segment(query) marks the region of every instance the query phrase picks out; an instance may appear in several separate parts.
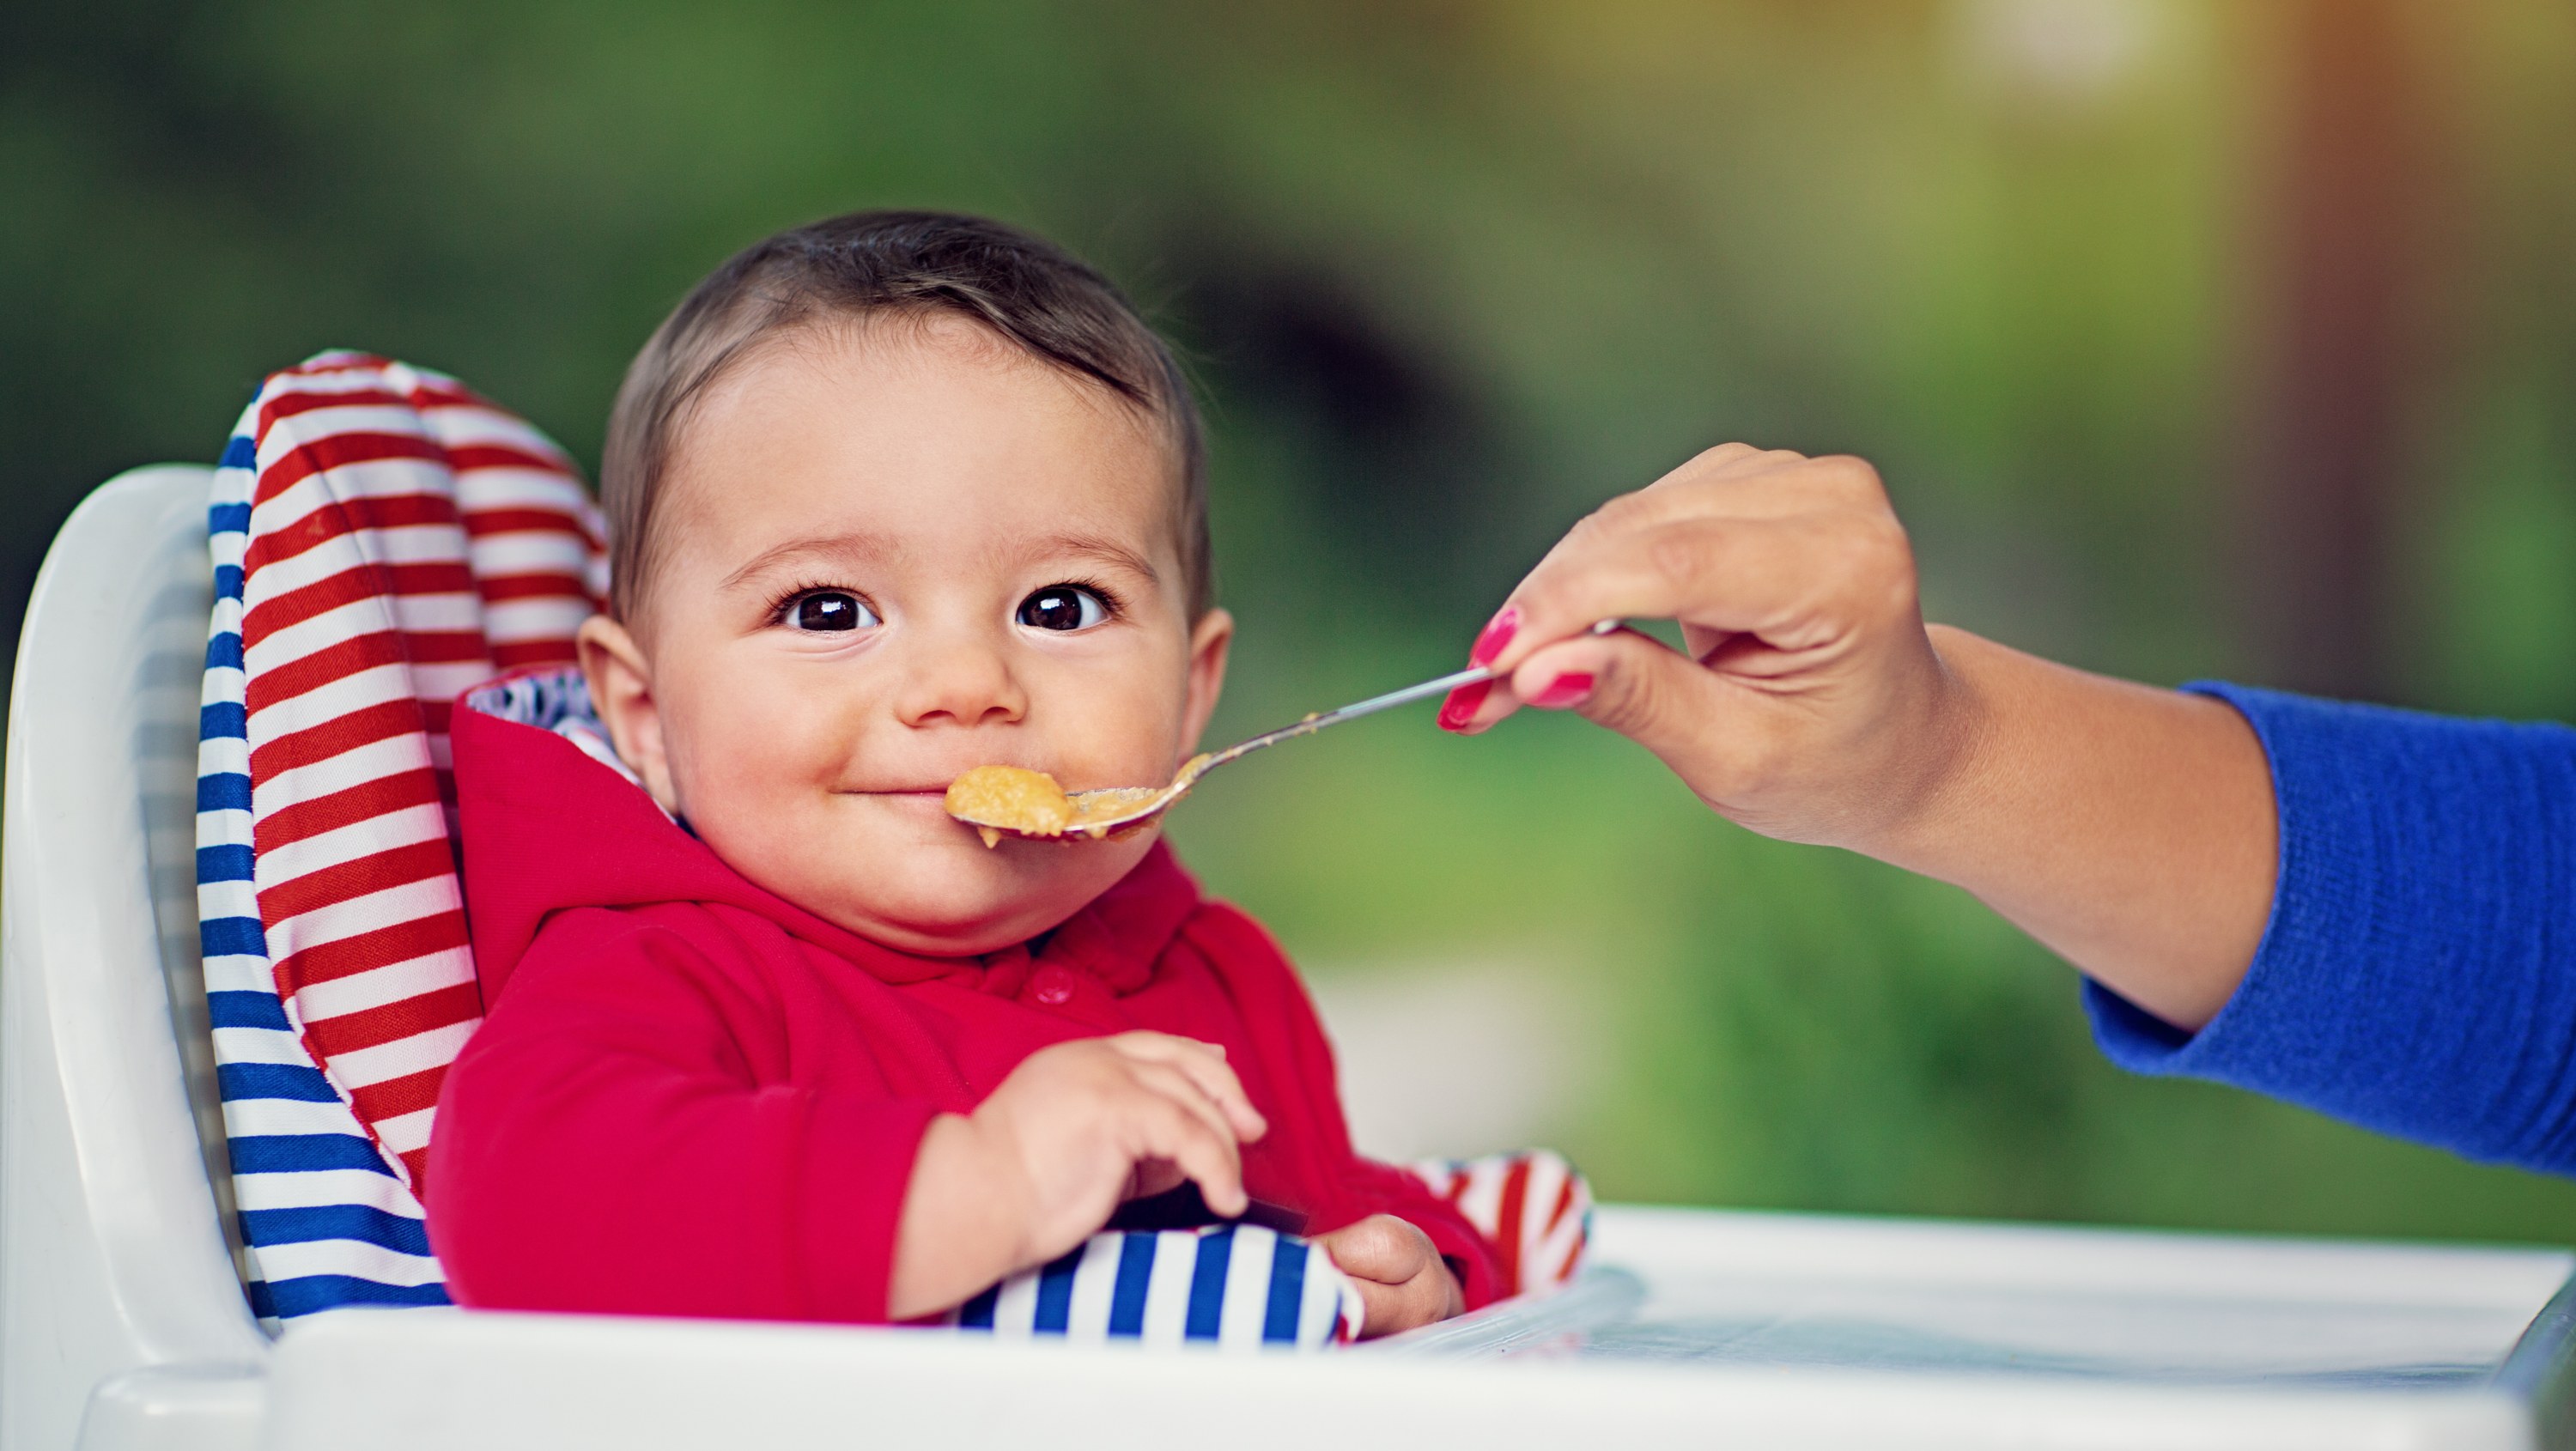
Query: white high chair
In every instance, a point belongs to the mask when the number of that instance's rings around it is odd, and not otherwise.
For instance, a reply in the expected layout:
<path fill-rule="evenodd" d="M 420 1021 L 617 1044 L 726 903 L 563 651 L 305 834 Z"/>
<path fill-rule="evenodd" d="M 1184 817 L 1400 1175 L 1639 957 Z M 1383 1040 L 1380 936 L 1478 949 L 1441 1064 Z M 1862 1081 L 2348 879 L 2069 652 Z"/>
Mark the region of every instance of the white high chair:
<path fill-rule="evenodd" d="M 857 1444 L 1238 1447 L 1731 1444 L 1785 1447 L 2526 1447 L 2571 1445 L 2572 1255 L 2552 1250 L 2449 1248 L 1612 1207 L 1596 1217 L 1597 1269 L 1569 1291 L 1335 1355 L 1234 1358 L 990 1342 L 906 1331 L 404 1310 L 320 1314 L 271 1342 L 251 1317 L 236 1256 L 197 950 L 192 826 L 197 701 L 211 588 L 205 544 L 206 469 L 169 466 L 119 476 L 78 509 L 49 553 L 27 615 L 9 721 L 0 974 L 0 1451 L 155 1451 L 159 1448 L 786 1447 Z"/>

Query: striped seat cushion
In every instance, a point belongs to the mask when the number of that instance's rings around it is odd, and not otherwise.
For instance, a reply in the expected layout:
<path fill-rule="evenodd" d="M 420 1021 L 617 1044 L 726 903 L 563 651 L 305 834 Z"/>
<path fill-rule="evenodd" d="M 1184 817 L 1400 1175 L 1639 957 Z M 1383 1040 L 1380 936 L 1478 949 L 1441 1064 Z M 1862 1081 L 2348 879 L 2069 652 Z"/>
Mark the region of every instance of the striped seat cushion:
<path fill-rule="evenodd" d="M 1249 1223 L 1199 1229 L 1102 1233 L 1041 1269 L 1014 1275 L 943 1318 L 946 1325 L 1007 1338 L 1062 1337 L 1079 1340 L 1243 1350 L 1324 1348 L 1356 1338 L 1364 1312 L 1358 1293 L 1325 1253 L 1302 1239 Z"/>
<path fill-rule="evenodd" d="M 254 1307 L 267 1324 L 346 1304 L 437 1305 L 448 1299 L 422 1223 L 421 1180 L 440 1081 L 482 1013 L 454 866 L 447 716 L 456 693 L 502 669 L 572 660 L 572 635 L 605 584 L 598 516 L 566 455 L 531 426 L 437 374 L 357 353 L 326 353 L 266 380 L 246 410 L 214 476 L 208 527 L 217 584 L 202 697 L 198 809 L 201 936 L 219 1078 Z"/>
<path fill-rule="evenodd" d="M 1563 1287 L 1578 1275 L 1585 1262 L 1593 1203 L 1588 1184 L 1562 1156 L 1547 1150 L 1522 1150 L 1467 1160 L 1431 1160 L 1409 1166 L 1496 1246 L 1505 1295 L 1544 1293 Z"/>
<path fill-rule="evenodd" d="M 1100 1234 L 1041 1270 L 1019 1275 L 967 1302 L 946 1323 L 1014 1338 L 1045 1336 L 1239 1348 L 1328 1345 L 1356 1338 L 1363 1312 L 1355 1290 L 1323 1251 L 1306 1241 L 1247 1223 L 1193 1230 L 1136 1231 Z M 1498 1246 L 1508 1295 L 1544 1294 L 1563 1287 L 1579 1273 L 1586 1254 L 1592 1203 L 1588 1186 L 1561 1156 L 1533 1149 L 1462 1161 L 1429 1161 L 1410 1167 Z"/>

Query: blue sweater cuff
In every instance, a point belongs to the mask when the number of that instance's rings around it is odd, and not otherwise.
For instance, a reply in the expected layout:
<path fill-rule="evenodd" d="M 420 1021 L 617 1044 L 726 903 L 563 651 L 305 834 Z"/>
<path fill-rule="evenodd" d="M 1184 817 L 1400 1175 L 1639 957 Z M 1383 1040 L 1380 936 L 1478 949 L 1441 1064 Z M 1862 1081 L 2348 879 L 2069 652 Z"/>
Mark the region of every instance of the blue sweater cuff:
<path fill-rule="evenodd" d="M 2483 1157 L 2565 1172 L 2576 1170 L 2576 730 L 2435 717 L 2206 682 L 2184 688 L 2230 702 L 2252 725 L 2269 759 L 2281 826 L 2274 908 L 2253 964 L 2232 1000 L 2197 1034 L 2175 1028 L 2088 980 L 2084 1001 L 2104 1053 L 2132 1071 L 2210 1078 L 2286 1099 L 2363 1125 Z"/>

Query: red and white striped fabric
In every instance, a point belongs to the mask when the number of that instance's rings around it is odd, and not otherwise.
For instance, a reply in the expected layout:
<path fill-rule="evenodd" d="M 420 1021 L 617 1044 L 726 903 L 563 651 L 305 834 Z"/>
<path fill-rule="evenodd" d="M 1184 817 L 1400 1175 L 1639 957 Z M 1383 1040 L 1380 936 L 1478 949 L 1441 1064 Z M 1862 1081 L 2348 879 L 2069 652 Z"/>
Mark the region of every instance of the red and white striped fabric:
<path fill-rule="evenodd" d="M 1425 1161 L 1409 1167 L 1495 1244 L 1501 1264 L 1504 1294 L 1544 1293 L 1564 1286 L 1580 1272 L 1587 1248 L 1592 1199 L 1588 1184 L 1561 1156 L 1549 1150 L 1523 1150 L 1464 1161 Z"/>
<path fill-rule="evenodd" d="M 241 580 L 241 636 L 258 907 L 278 990 L 307 1049 L 411 1188 L 419 1189 L 435 1103 L 448 1066 L 481 1019 L 481 1005 L 455 867 L 448 717 L 457 694 L 503 670 L 573 660 L 573 633 L 605 592 L 601 521 L 569 458 L 527 422 L 478 398 L 453 379 L 374 356 L 334 351 L 269 379 L 244 422 L 255 449 Z"/>

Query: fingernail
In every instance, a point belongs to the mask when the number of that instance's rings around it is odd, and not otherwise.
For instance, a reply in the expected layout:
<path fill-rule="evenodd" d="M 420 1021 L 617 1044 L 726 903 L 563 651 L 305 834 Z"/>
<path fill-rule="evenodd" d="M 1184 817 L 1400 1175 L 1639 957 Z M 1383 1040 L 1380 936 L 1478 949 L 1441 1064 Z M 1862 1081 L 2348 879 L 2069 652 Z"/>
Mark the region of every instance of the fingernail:
<path fill-rule="evenodd" d="M 1488 624 L 1475 641 L 1470 653 L 1470 663 L 1479 666 L 1490 665 L 1508 645 L 1516 633 L 1521 618 L 1517 606 L 1505 606 Z"/>
<path fill-rule="evenodd" d="M 1533 698 L 1530 703 L 1536 706 L 1548 708 L 1563 708 L 1578 704 L 1594 690 L 1596 676 L 1589 672 L 1569 672 L 1560 675 Z"/>
<path fill-rule="evenodd" d="M 1462 731 L 1484 702 L 1491 690 L 1492 682 L 1487 680 L 1471 682 L 1452 691 L 1446 699 L 1439 714 L 1438 723 L 1441 729 L 1453 732 Z"/>

